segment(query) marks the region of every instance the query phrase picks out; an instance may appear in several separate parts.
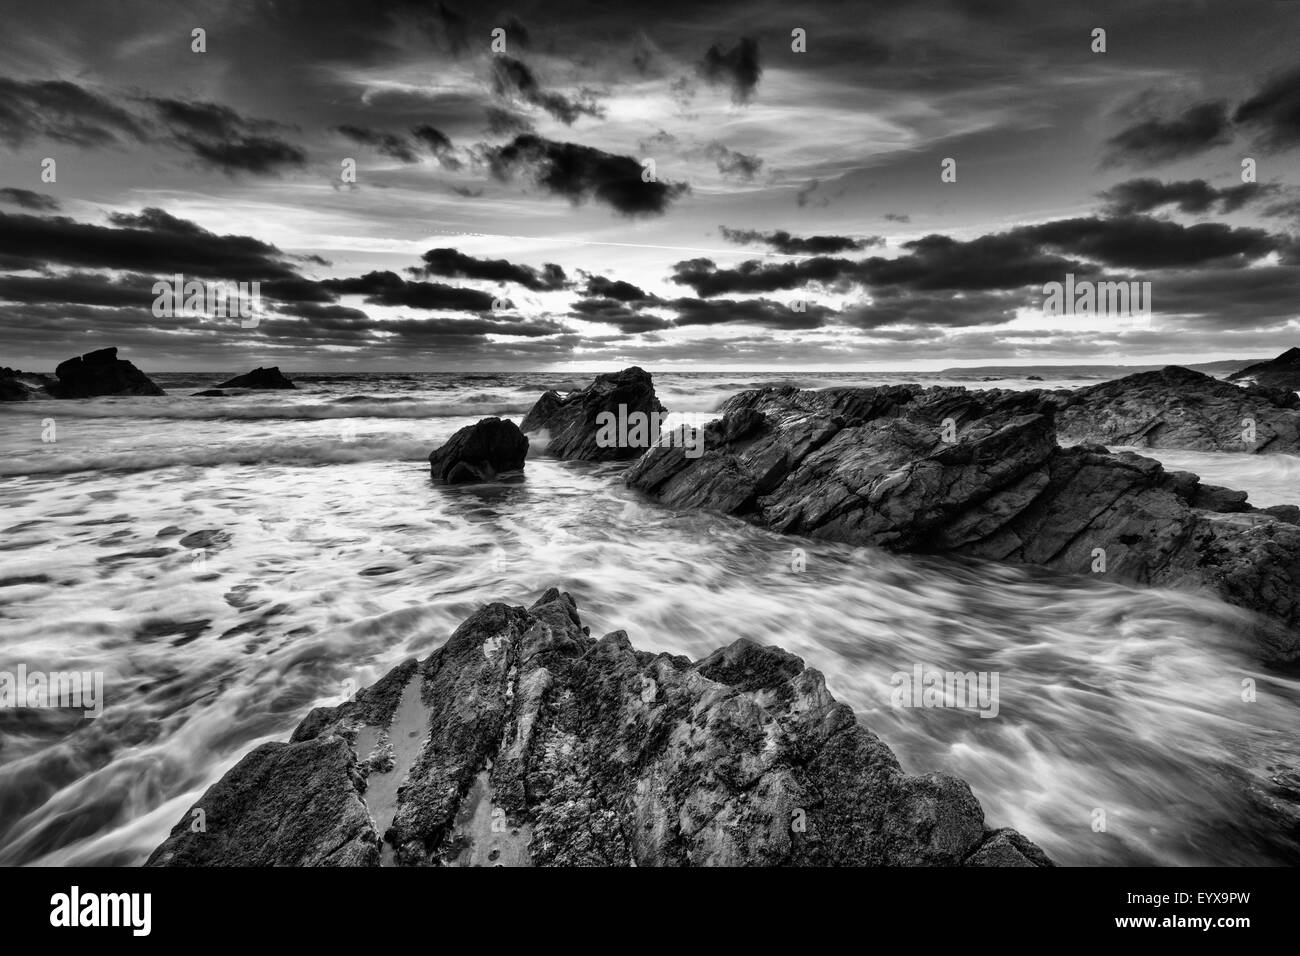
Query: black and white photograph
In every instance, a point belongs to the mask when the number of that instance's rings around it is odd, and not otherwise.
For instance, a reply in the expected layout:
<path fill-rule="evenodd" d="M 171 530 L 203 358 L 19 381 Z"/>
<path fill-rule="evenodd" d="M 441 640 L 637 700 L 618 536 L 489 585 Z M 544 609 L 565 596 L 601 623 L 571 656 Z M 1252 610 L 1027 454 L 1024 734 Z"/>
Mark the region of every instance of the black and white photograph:
<path fill-rule="evenodd" d="M 1046 895 L 1083 870 L 1108 871 L 1109 889 L 1074 911 L 1121 939 L 1172 927 L 1231 948 L 1260 927 L 1243 875 L 1300 863 L 1300 1 L 1163 0 L 1062 4 L 1012 0 L 509 0 L 1 0 L 0 61 L 0 862 L 6 881 L 58 888 L 25 923 L 147 937 L 181 871 L 244 869 L 249 887 L 294 884 L 268 868 L 333 868 L 313 887 L 352 886 L 342 868 L 855 868 L 861 886 L 887 885 L 880 868 L 928 868 L 950 888 L 1012 878 Z"/>

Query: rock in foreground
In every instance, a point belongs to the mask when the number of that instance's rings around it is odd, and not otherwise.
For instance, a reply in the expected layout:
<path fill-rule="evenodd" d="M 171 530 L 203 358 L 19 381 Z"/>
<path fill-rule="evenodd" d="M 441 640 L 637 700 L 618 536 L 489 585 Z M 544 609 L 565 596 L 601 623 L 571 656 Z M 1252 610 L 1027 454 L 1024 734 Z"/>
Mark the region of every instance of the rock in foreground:
<path fill-rule="evenodd" d="M 851 710 L 831 697 L 820 674 L 790 654 L 741 640 L 699 662 L 635 651 L 621 630 L 595 641 L 581 625 L 571 597 L 551 589 L 530 609 L 494 603 L 476 612 L 425 662 L 408 661 L 342 706 L 312 710 L 287 743 L 266 744 L 251 752 L 199 799 L 208 832 L 192 832 L 190 811 L 149 858 L 148 865 L 442 865 L 1052 865 L 1037 847 L 1014 831 L 986 829 L 981 808 L 966 784 L 945 774 L 907 775 L 887 746 L 857 722 Z"/>
<path fill-rule="evenodd" d="M 442 446 L 429 455 L 432 477 L 452 484 L 491 481 L 505 473 L 522 471 L 529 445 L 528 440 L 513 421 L 492 417 L 460 429 Z"/>
<path fill-rule="evenodd" d="M 1203 484 L 1188 472 L 1166 472 L 1159 462 L 1131 453 L 1114 455 L 1098 444 L 1061 448 L 1056 441 L 1051 405 L 1039 394 L 906 386 L 801 391 L 788 387 L 740 393 L 722 405 L 723 418 L 707 426 L 703 456 L 691 460 L 678 447 L 656 446 L 627 470 L 626 483 L 673 506 L 705 508 L 742 517 L 781 532 L 907 552 L 942 553 L 1034 565 L 1069 574 L 1091 574 L 1126 583 L 1208 591 L 1254 613 L 1252 631 L 1266 660 L 1293 661 L 1300 657 L 1300 528 L 1280 516 L 1249 508 L 1242 493 Z"/>
<path fill-rule="evenodd" d="M 1230 381 L 1253 382 L 1263 386 L 1291 391 L 1300 391 L 1300 347 L 1293 347 L 1270 361 L 1250 366 L 1229 376 Z"/>
<path fill-rule="evenodd" d="M 1059 440 L 1068 444 L 1086 442 L 1114 445 L 1208 451 L 1300 454 L 1300 397 L 1289 391 L 1257 385 L 1238 386 L 1186 368 L 1171 366 L 1158 371 L 1139 373 L 1069 393 L 1052 393 L 1061 405 L 1056 417 Z"/>
<path fill-rule="evenodd" d="M 544 393 L 525 417 L 521 427 L 525 433 L 545 432 L 548 437 L 547 453 L 561 459 L 596 461 L 628 460 L 639 456 L 658 439 L 660 417 L 665 410 L 657 398 L 650 374 L 636 366 L 619 372 L 598 375 L 590 386 L 563 397 L 553 390 Z M 602 412 L 612 415 L 614 421 L 636 421 L 635 416 L 645 416 L 644 421 L 654 424 L 646 433 L 646 441 L 609 443 L 604 445 L 598 442 Z"/>
<path fill-rule="evenodd" d="M 282 374 L 277 366 L 268 368 L 259 367 L 246 374 L 236 376 L 217 385 L 216 389 L 229 388 L 270 389 L 292 389 L 296 388 L 295 384 Z"/>
<path fill-rule="evenodd" d="M 129 361 L 117 358 L 117 348 L 108 347 L 68 360 L 58 365 L 54 371 L 59 381 L 50 388 L 55 397 L 68 399 L 114 395 L 158 396 L 166 393 Z"/>

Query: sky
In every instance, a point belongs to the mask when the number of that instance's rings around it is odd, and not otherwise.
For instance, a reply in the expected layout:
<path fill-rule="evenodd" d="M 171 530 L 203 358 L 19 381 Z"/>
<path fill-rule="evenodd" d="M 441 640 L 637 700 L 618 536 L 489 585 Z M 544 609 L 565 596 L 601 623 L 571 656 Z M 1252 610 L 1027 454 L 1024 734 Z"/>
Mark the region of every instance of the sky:
<path fill-rule="evenodd" d="M 36 372 L 105 345 L 147 371 L 239 370 L 265 364 L 298 371 L 605 370 L 635 364 L 654 370 L 930 370 L 966 365 L 1187 363 L 1272 356 L 1300 343 L 1300 1 L 1260 0 L 1047 4 L 1035 0 L 582 2 L 246 0 L 224 3 L 142 0 L 0 1 L 0 364 Z M 180 274 L 188 281 L 259 283 L 257 323 L 219 315 L 156 315 L 154 282 Z M 1149 283 L 1149 317 L 1045 312 L 1045 284 L 1075 280 Z"/>

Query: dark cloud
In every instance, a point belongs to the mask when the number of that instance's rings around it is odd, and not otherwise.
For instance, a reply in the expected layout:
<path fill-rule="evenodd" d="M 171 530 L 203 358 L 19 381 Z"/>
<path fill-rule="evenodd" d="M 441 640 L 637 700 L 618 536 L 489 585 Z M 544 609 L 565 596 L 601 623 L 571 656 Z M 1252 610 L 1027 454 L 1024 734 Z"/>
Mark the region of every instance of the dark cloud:
<path fill-rule="evenodd" d="M 93 306 L 134 306 L 148 308 L 154 300 L 152 289 L 154 277 L 133 274 L 114 279 L 95 273 L 74 272 L 69 274 L 34 277 L 0 276 L 0 301 L 16 303 L 70 303 Z"/>
<path fill-rule="evenodd" d="M 672 327 L 673 323 L 667 319 L 632 308 L 626 302 L 606 297 L 578 299 L 571 307 L 571 316 L 582 320 L 610 325 L 615 327 L 625 334 L 638 334 L 651 331 L 658 331 Z"/>
<path fill-rule="evenodd" d="M 756 243 L 767 245 L 777 252 L 792 255 L 827 255 L 866 248 L 884 244 L 884 239 L 878 235 L 859 240 L 850 237 L 828 236 L 795 237 L 783 230 L 768 232 L 753 230 L 742 230 L 719 226 L 721 234 L 727 241 L 742 245 Z"/>
<path fill-rule="evenodd" d="M 422 124 L 412 128 L 411 133 L 413 137 L 427 148 L 443 167 L 453 171 L 459 170 L 463 164 L 454 154 L 454 147 L 449 137 L 440 130 L 429 124 Z"/>
<path fill-rule="evenodd" d="M 334 129 L 356 143 L 372 147 L 378 152 L 404 163 L 416 163 L 419 158 L 410 142 L 403 137 L 396 134 L 350 125 L 341 125 Z"/>
<path fill-rule="evenodd" d="M 666 304 L 676 312 L 675 326 L 711 326 L 736 323 L 753 324 L 780 330 L 803 330 L 817 328 L 827 324 L 835 317 L 835 310 L 815 303 L 801 302 L 802 311 L 792 306 L 766 299 L 726 300 L 707 301 L 690 298 L 678 298 Z"/>
<path fill-rule="evenodd" d="M 504 54 L 499 54 L 493 57 L 492 79 L 494 92 L 499 96 L 507 97 L 516 96 L 531 105 L 541 108 L 566 125 L 572 125 L 581 115 L 602 118 L 605 113 L 594 101 L 589 93 L 580 99 L 569 98 L 560 94 L 543 90 L 530 68 L 520 61 Z"/>
<path fill-rule="evenodd" d="M 517 169 L 524 168 L 530 171 L 537 185 L 552 194 L 565 197 L 575 204 L 590 200 L 600 201 L 623 215 L 662 215 L 674 200 L 689 190 L 687 184 L 658 181 L 644 182 L 642 176 L 642 167 L 634 158 L 612 154 L 584 145 L 552 141 L 535 135 L 521 135 L 505 146 L 488 148 L 486 155 L 494 176 L 507 180 Z"/>
<path fill-rule="evenodd" d="M 1296 67 L 1267 81 L 1258 92 L 1238 106 L 1233 115 L 1233 121 L 1256 129 L 1265 145 L 1275 149 L 1284 149 L 1300 144 L 1300 67 Z"/>
<path fill-rule="evenodd" d="M 606 277 L 597 275 L 587 276 L 585 294 L 590 297 L 599 297 L 617 300 L 624 303 L 657 301 L 657 297 L 651 295 L 633 284 L 620 280 L 612 280 Z"/>
<path fill-rule="evenodd" d="M 281 279 L 298 278 L 296 271 L 277 247 L 247 236 L 229 235 L 221 236 L 155 208 L 147 208 L 138 214 L 112 214 L 109 218 L 115 228 L 82 223 L 67 217 L 45 217 L 0 213 L 0 254 L 28 259 L 34 266 L 52 263 L 85 268 L 119 269 L 163 275 L 176 273 L 224 280 Z"/>
<path fill-rule="evenodd" d="M 800 208 L 804 208 L 811 204 L 821 207 L 825 207 L 829 204 L 829 200 L 824 197 L 814 203 L 812 199 L 812 195 L 820 186 L 820 180 L 814 178 L 796 191 L 796 205 Z"/>
<path fill-rule="evenodd" d="M 526 265 L 515 264 L 503 259 L 479 259 L 450 248 L 437 248 L 426 251 L 421 258 L 423 265 L 410 270 L 418 275 L 452 278 L 463 278 L 515 283 L 533 291 L 553 291 L 571 287 L 563 270 L 559 265 L 551 263 L 544 264 L 540 270 Z"/>
<path fill-rule="evenodd" d="M 61 207 L 57 199 L 49 195 L 15 187 L 0 188 L 0 201 L 26 209 L 41 211 L 57 211 Z"/>
<path fill-rule="evenodd" d="M 488 131 L 494 136 L 511 136 L 522 133 L 530 133 L 534 130 L 532 123 L 524 115 L 496 106 L 489 106 L 486 112 L 488 124 Z"/>
<path fill-rule="evenodd" d="M 288 169 L 305 167 L 307 157 L 303 150 L 275 134 L 285 126 L 271 121 L 245 118 L 229 107 L 214 103 L 164 98 L 146 98 L 167 126 L 177 145 L 192 154 L 204 165 L 230 175 L 241 173 L 271 174 Z"/>
<path fill-rule="evenodd" d="M 1199 214 L 1210 212 L 1217 206 L 1219 213 L 1230 213 L 1274 191 L 1267 186 L 1255 183 L 1244 183 L 1231 187 L 1217 188 L 1200 179 L 1165 183 L 1152 177 L 1123 181 L 1100 194 L 1113 214 L 1121 216 L 1145 213 L 1166 206 L 1174 206 L 1184 213 Z"/>
<path fill-rule="evenodd" d="M 506 32 L 508 45 L 524 49 L 530 48 L 531 43 L 531 35 L 526 26 L 516 17 L 511 16 L 503 25 Z"/>
<path fill-rule="evenodd" d="M 466 17 L 440 0 L 434 9 L 435 19 L 447 46 L 455 56 L 459 56 L 469 48 L 468 33 L 468 22 Z"/>
<path fill-rule="evenodd" d="M 1110 165 L 1146 166 L 1188 157 L 1229 141 L 1231 129 L 1225 102 L 1204 102 L 1187 108 L 1181 115 L 1169 120 L 1150 118 L 1134 124 L 1107 140 L 1106 162 Z"/>
<path fill-rule="evenodd" d="M 902 223 L 910 223 L 910 217 L 908 214 L 892 213 L 885 213 L 883 218 L 887 221 Z"/>
<path fill-rule="evenodd" d="M 43 138 L 85 147 L 104 147 L 145 140 L 148 130 L 138 118 L 105 97 L 68 81 L 22 81 L 0 76 L 0 139 L 11 145 L 22 145 L 31 140 Z"/>
<path fill-rule="evenodd" d="M 390 271 L 373 271 L 362 276 L 339 279 L 324 280 L 319 283 L 321 287 L 339 295 L 361 295 L 367 303 L 389 306 L 402 306 L 430 310 L 489 312 L 494 300 L 493 294 L 473 289 L 454 287 L 439 283 L 408 281 Z"/>
<path fill-rule="evenodd" d="M 698 69 L 699 74 L 711 84 L 730 86 L 733 104 L 744 104 L 751 101 L 762 73 L 757 41 L 749 37 L 743 37 L 731 50 L 725 50 L 721 45 L 716 43 L 707 50 Z"/>

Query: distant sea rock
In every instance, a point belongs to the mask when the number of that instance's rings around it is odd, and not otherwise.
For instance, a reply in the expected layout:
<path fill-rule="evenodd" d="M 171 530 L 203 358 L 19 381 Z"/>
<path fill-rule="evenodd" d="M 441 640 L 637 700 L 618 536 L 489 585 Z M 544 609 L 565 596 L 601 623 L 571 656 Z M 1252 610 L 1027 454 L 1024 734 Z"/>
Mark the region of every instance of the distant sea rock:
<path fill-rule="evenodd" d="M 0 367 L 0 402 L 25 401 L 35 397 L 46 397 L 52 384 L 46 376 L 29 373 L 6 367 Z"/>
<path fill-rule="evenodd" d="M 599 866 L 949 865 L 1051 866 L 1043 852 L 1013 829 L 990 830 L 968 784 L 946 774 L 907 775 L 890 749 L 829 694 L 822 675 L 785 651 L 740 639 L 695 664 L 683 656 L 637 652 L 621 630 L 593 640 L 569 595 L 550 589 L 530 608 L 495 603 L 479 609 L 425 662 L 407 661 L 339 707 L 313 709 L 286 743 L 266 743 L 245 756 L 195 803 L 207 821 L 206 832 L 193 832 L 193 811 L 186 813 L 146 862 L 152 866 L 472 865 Z"/>
<path fill-rule="evenodd" d="M 1058 392 L 1057 433 L 1063 443 L 1092 442 L 1111 445 L 1262 454 L 1273 453 L 1300 454 L 1300 397 L 1293 392 L 1259 385 L 1240 386 L 1176 365 L 1157 371 L 1144 372 L 1070 392 Z"/>
<path fill-rule="evenodd" d="M 522 471 L 529 446 L 528 439 L 513 421 L 491 417 L 460 429 L 442 446 L 430 454 L 429 458 L 432 477 L 452 484 L 491 481 L 504 473 Z"/>
<path fill-rule="evenodd" d="M 191 397 L 224 397 L 227 393 L 220 389 L 208 389 L 193 393 Z"/>
<path fill-rule="evenodd" d="M 217 389 L 232 388 L 265 389 L 292 389 L 296 388 L 293 382 L 283 375 L 277 367 L 264 368 L 259 367 L 243 375 L 236 376 L 217 385 Z"/>
<path fill-rule="evenodd" d="M 117 348 L 108 347 L 60 363 L 54 372 L 58 381 L 49 388 L 56 398 L 70 399 L 114 395 L 159 396 L 167 393 L 129 361 L 117 358 Z"/>
<path fill-rule="evenodd" d="M 701 457 L 687 458 L 682 447 L 655 446 L 625 472 L 625 483 L 671 506 L 702 508 L 738 516 L 780 532 L 909 552 L 944 553 L 1039 566 L 1063 573 L 1091 574 L 1126 583 L 1210 591 L 1231 604 L 1257 612 L 1253 633 L 1266 660 L 1300 660 L 1300 527 L 1245 505 L 1245 494 L 1202 484 L 1193 473 L 1165 471 L 1159 462 L 1133 453 L 1112 454 L 1099 444 L 1059 447 L 1054 426 L 1054 394 L 904 386 L 807 391 L 785 388 L 743 392 L 722 404 L 722 418 L 706 426 Z"/>
<path fill-rule="evenodd" d="M 1291 391 L 1300 391 L 1300 347 L 1293 347 L 1270 361 L 1249 366 L 1229 376 L 1229 381 L 1253 381 L 1259 385 Z"/>
<path fill-rule="evenodd" d="M 598 419 L 602 412 L 608 412 L 617 418 L 635 415 L 655 416 L 651 420 L 657 423 L 665 409 L 656 396 L 651 375 L 638 367 L 631 367 L 619 372 L 597 375 L 591 385 L 563 397 L 553 389 L 544 393 L 525 417 L 521 427 L 525 433 L 545 432 L 548 436 L 547 453 L 561 459 L 596 461 L 628 460 L 640 456 L 658 437 L 657 429 L 646 445 L 611 444 L 603 448 L 597 443 Z"/>

